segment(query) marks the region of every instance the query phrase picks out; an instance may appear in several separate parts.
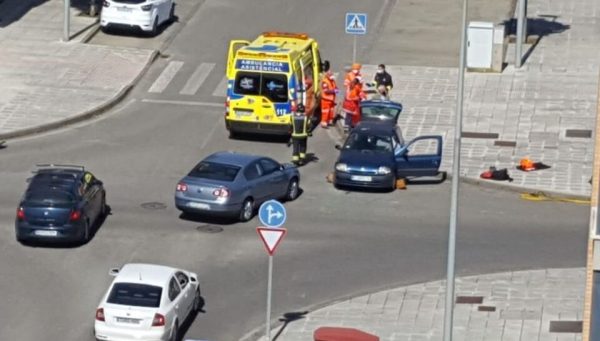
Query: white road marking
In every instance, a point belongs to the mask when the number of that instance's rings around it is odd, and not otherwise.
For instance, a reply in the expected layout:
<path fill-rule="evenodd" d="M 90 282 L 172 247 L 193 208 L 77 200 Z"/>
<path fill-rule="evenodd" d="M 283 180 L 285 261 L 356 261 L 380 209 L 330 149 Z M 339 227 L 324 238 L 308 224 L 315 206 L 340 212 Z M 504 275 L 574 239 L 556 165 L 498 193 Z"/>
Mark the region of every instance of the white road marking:
<path fill-rule="evenodd" d="M 212 95 L 212 96 L 225 97 L 226 97 L 227 93 L 227 82 L 228 80 L 226 76 L 224 76 L 216 88 Z"/>
<path fill-rule="evenodd" d="M 162 93 L 166 88 L 172 80 L 176 74 L 183 65 L 184 63 L 180 61 L 171 61 L 167 66 L 161 73 L 152 85 L 148 91 L 148 92 L 153 93 Z"/>
<path fill-rule="evenodd" d="M 203 106 L 216 107 L 223 108 L 225 111 L 225 103 L 204 102 L 196 101 L 190 101 L 170 100 L 148 99 L 143 99 L 141 101 L 146 103 L 167 104 L 178 105 L 199 106 Z"/>
<path fill-rule="evenodd" d="M 204 82 L 213 68 L 215 67 L 215 63 L 201 63 L 194 72 L 188 80 L 183 88 L 179 93 L 185 95 L 193 95 L 197 92 L 200 87 Z"/>

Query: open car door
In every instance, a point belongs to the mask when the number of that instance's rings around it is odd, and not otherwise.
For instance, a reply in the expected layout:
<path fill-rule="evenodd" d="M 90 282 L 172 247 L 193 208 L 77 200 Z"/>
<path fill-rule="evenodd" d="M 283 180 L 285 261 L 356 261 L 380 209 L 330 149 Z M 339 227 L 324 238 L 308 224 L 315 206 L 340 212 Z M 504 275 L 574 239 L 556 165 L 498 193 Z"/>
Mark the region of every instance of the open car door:
<path fill-rule="evenodd" d="M 420 136 L 412 140 L 407 144 L 398 148 L 395 152 L 395 156 L 397 173 L 397 178 L 428 176 L 434 176 L 438 175 L 442 157 L 442 136 L 428 135 L 426 136 Z"/>
<path fill-rule="evenodd" d="M 233 78 L 235 71 L 235 67 L 234 63 L 235 57 L 236 52 L 241 48 L 250 44 L 250 42 L 245 40 L 232 40 L 229 45 L 228 55 L 227 60 L 227 66 L 226 75 L 228 79 L 229 79 Z"/>

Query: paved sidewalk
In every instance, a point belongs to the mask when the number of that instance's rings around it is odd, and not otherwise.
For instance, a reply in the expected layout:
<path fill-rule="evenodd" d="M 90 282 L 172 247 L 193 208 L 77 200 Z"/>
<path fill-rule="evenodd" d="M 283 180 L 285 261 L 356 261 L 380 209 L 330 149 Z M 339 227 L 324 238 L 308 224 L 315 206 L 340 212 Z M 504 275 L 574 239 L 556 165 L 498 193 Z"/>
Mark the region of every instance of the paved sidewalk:
<path fill-rule="evenodd" d="M 94 24 L 95 19 L 81 15 L 81 10 L 72 8 L 72 34 L 81 33 L 68 43 L 61 42 L 63 2 L 59 0 L 51 0 L 44 2 L 33 0 L 7 0 L 0 5 L 0 100 L 0 139 L 59 125 L 64 122 L 84 118 L 115 102 L 129 89 L 146 66 L 154 57 L 154 51 L 137 49 L 100 46 L 81 44 L 80 40 L 85 37 L 87 28 Z"/>
<path fill-rule="evenodd" d="M 481 172 L 492 166 L 508 169 L 515 182 L 502 182 L 509 186 L 581 196 L 590 196 L 593 155 L 593 128 L 595 124 L 600 58 L 600 14 L 600 2 L 593 0 L 530 0 L 528 9 L 530 33 L 543 36 L 521 69 L 514 69 L 514 50 L 511 44 L 505 59 L 509 64 L 502 74 L 467 73 L 465 83 L 461 175 L 471 179 L 478 179 Z M 440 134 L 444 136 L 444 154 L 442 170 L 450 171 L 452 166 L 455 106 L 458 68 L 399 66 L 391 66 L 389 71 L 396 81 L 391 97 L 403 103 L 405 110 L 399 121 L 407 139 L 423 134 Z M 520 159 L 525 157 L 550 165 L 550 169 L 526 173 L 515 169 Z M 375 70 L 375 65 L 365 67 L 363 72 L 368 80 Z M 482 134 L 493 134 L 484 139 Z M 429 149 L 423 145 L 421 150 Z"/>
<path fill-rule="evenodd" d="M 455 307 L 453 340 L 460 341 L 571 341 L 581 340 L 581 332 L 550 332 L 566 328 L 580 329 L 583 307 L 585 268 L 571 268 L 512 272 L 457 278 L 456 287 L 457 303 Z M 272 330 L 272 338 L 279 333 L 278 341 L 302 341 L 313 340 L 313 331 L 322 326 L 356 328 L 378 336 L 381 341 L 438 341 L 442 339 L 443 330 L 445 295 L 445 281 L 436 281 L 393 289 L 345 300 L 311 312 L 295 321 L 290 321 L 282 330 L 282 321 Z M 481 300 L 481 303 L 458 303 L 467 300 Z"/>

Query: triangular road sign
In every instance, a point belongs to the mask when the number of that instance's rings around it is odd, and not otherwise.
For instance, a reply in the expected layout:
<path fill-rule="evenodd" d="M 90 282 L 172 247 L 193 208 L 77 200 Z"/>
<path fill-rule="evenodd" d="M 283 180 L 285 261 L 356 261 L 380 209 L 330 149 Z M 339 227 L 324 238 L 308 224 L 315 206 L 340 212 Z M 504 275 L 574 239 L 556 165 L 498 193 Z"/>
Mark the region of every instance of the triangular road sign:
<path fill-rule="evenodd" d="M 257 227 L 256 229 L 265 247 L 265 248 L 269 255 L 273 255 L 275 253 L 276 249 L 283 238 L 286 235 L 287 231 L 285 228 L 275 228 Z"/>
<path fill-rule="evenodd" d="M 353 30 L 366 31 L 366 29 L 362 21 L 360 20 L 358 15 L 354 15 L 352 19 L 350 20 L 350 24 L 348 28 L 349 30 Z"/>

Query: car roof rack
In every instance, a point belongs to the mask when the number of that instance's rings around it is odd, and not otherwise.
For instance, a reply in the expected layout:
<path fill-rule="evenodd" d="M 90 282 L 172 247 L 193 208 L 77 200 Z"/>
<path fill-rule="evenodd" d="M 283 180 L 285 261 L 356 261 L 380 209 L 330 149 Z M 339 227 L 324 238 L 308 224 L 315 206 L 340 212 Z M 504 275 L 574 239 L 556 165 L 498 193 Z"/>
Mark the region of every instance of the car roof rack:
<path fill-rule="evenodd" d="M 36 164 L 37 170 L 48 169 L 72 169 L 76 170 L 85 171 L 85 170 L 84 166 L 77 165 L 57 164 Z"/>

